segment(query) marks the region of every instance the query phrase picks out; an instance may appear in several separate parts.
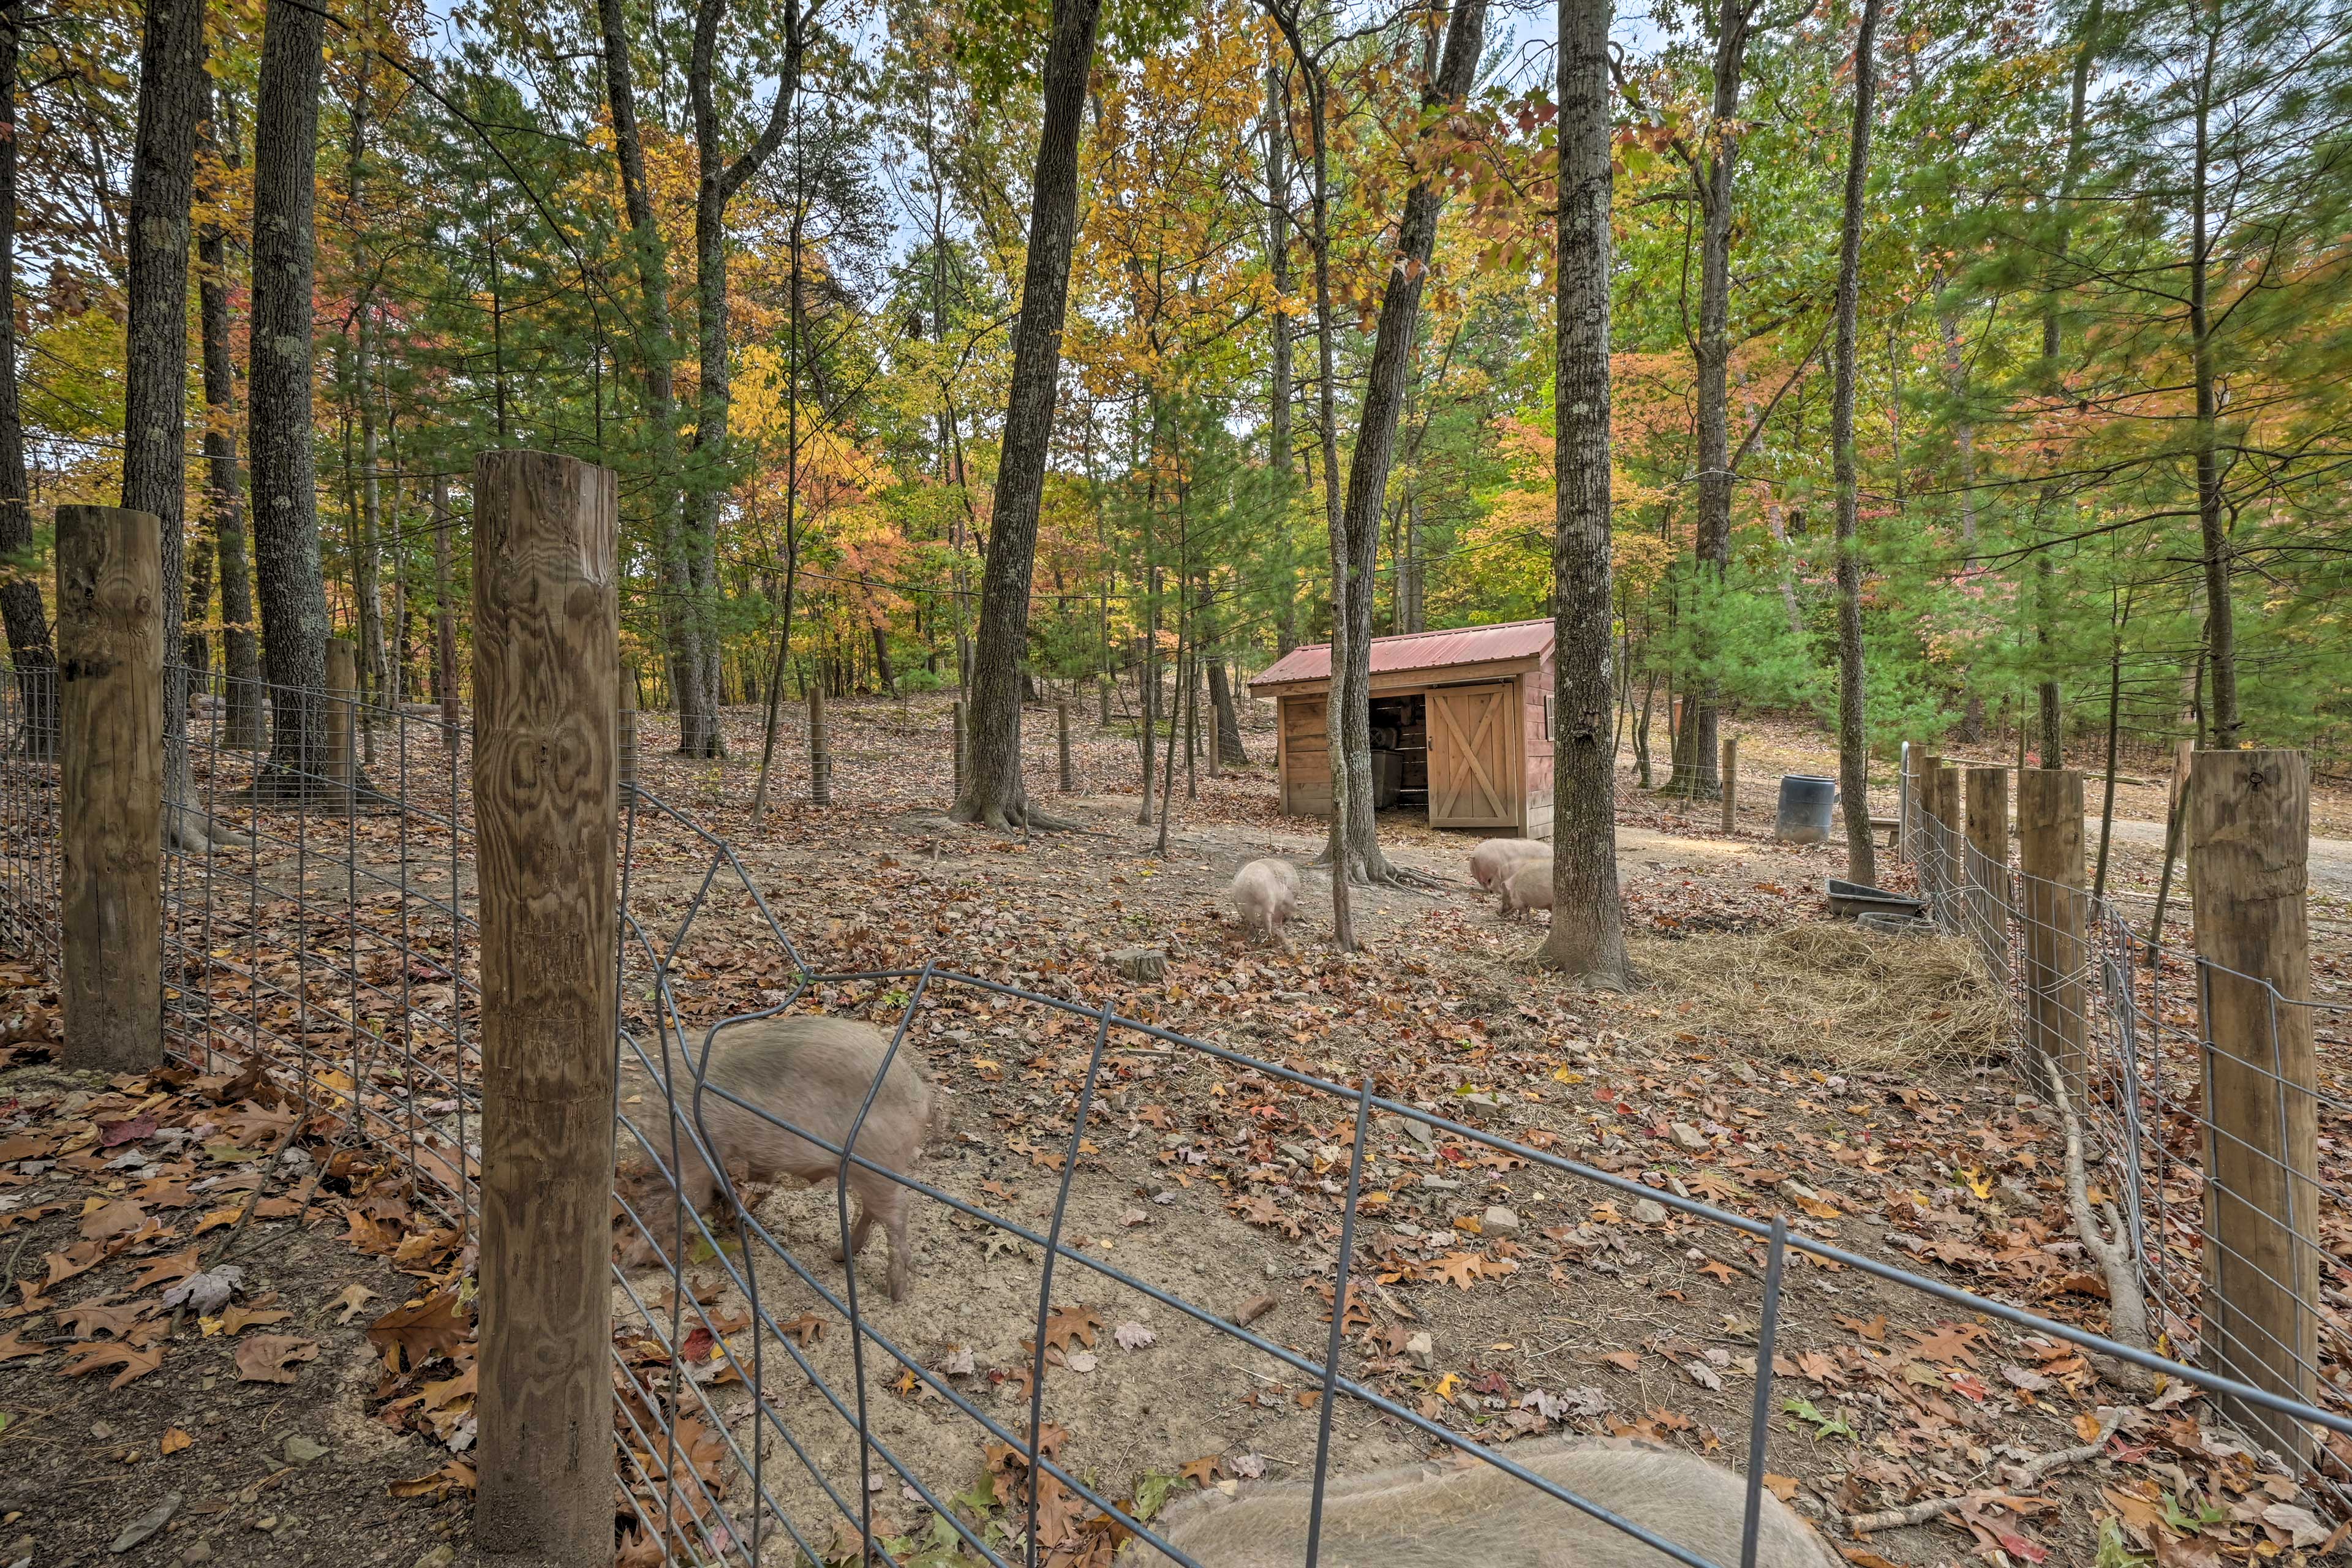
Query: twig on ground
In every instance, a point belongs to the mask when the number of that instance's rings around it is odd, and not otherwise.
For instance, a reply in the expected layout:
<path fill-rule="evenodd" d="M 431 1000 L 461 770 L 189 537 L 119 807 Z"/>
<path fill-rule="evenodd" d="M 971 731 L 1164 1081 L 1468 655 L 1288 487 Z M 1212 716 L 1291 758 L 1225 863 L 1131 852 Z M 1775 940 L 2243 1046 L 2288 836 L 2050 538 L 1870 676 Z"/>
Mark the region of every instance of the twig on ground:
<path fill-rule="evenodd" d="M 2095 1458 L 2115 1434 L 2126 1411 L 2121 1407 L 2107 1408 L 2096 1436 L 2090 1442 L 2043 1455 L 2011 1468 L 2008 1473 L 2020 1487 L 2030 1486 L 2063 1467 Z M 1919 1525 L 1962 1506 L 1976 1492 L 1970 1491 L 1953 1496 L 1924 1500 L 1897 1509 L 1847 1518 L 1847 1529 L 1856 1535 Z"/>

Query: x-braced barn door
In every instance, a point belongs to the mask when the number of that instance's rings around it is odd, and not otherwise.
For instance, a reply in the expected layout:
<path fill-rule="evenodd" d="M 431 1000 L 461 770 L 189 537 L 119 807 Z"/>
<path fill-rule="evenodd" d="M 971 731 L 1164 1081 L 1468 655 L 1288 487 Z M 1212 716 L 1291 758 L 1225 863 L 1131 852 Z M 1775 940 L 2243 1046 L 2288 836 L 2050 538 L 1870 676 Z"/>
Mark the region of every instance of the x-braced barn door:
<path fill-rule="evenodd" d="M 1517 795 L 1520 739 L 1514 687 L 1507 684 L 1433 689 L 1428 693 L 1430 821 L 1435 826 L 1489 827 L 1517 826 L 1519 820 Z"/>

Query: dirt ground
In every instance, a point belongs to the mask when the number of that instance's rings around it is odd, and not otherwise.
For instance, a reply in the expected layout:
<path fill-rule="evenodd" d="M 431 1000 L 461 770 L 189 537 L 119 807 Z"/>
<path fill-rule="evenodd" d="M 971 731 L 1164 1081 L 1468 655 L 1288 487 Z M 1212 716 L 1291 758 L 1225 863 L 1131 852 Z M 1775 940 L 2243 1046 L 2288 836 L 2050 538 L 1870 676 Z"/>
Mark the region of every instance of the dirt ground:
<path fill-rule="evenodd" d="M 1278 812 L 1262 712 L 1244 734 L 1254 763 L 1188 787 L 1180 761 L 1163 851 L 1139 814 L 1132 731 L 1076 723 L 1079 792 L 1055 791 L 1051 710 L 1029 712 L 1029 787 L 1072 827 L 1012 839 L 947 822 L 952 754 L 944 700 L 835 704 L 833 806 L 810 806 L 798 710 L 784 722 L 775 807 L 751 821 L 758 714 L 730 714 L 728 763 L 666 757 L 663 715 L 643 717 L 645 784 L 726 837 L 803 957 L 820 972 L 946 967 L 1146 1021 L 1570 1155 L 1637 1185 L 1704 1200 L 2094 1328 L 2105 1310 L 2058 1203 L 2055 1140 L 1980 1017 L 1894 987 L 1885 1008 L 1917 1016 L 1890 1063 L 1880 1021 L 1775 993 L 1730 1012 L 1653 985 L 1619 996 L 1570 989 L 1526 963 L 1540 925 L 1502 922 L 1464 874 L 1470 836 L 1387 814 L 1383 847 L 1439 885 L 1359 890 L 1360 955 L 1329 952 L 1328 882 L 1310 868 L 1286 950 L 1244 942 L 1222 895 L 1236 866 L 1261 854 L 1311 860 L 1321 826 Z M 137 1110 L 150 1086 L 61 1085 L 34 1054 L 0 1081 L 0 1136 L 84 1142 L 0 1163 L 0 1245 L 14 1247 L 0 1345 L 0 1450 L 12 1463 L 0 1549 L 41 1563 L 360 1561 L 417 1568 L 472 1562 L 465 1537 L 463 1343 L 391 1373 L 370 1324 L 461 1287 L 464 1256 L 407 1256 L 435 1233 L 373 1175 L 326 1184 L 315 1212 L 257 1214 L 231 1258 L 253 1260 L 236 1304 L 288 1320 L 152 1335 L 164 1284 L 135 1281 L 194 1238 L 175 1209 L 85 1275 L 36 1286 L 105 1204 L 247 1164 L 167 1141 L 146 1164 L 110 1170 L 106 1117 Z M 2119 1390 L 2077 1353 L 1801 1257 L 1790 1266 L 1776 1347 L 1767 1482 L 1861 1563 L 2303 1561 L 2338 1545 L 2325 1510 L 2222 1436 L 2192 1391 Z M 1488 1441 L 1559 1431 L 1638 1436 L 1742 1464 L 1758 1369 L 1763 1247 L 1729 1227 L 1685 1222 L 1640 1199 L 1387 1116 L 1369 1128 L 1346 1373 L 1444 1428 Z M 935 983 L 907 1037 L 953 1109 L 918 1173 L 950 1194 L 1044 1232 L 1075 1147 L 1062 1234 L 1076 1250 L 1318 1362 L 1327 1335 L 1353 1104 L 1126 1032 L 1112 1039 L 1080 1142 L 1072 1142 L 1095 1026 L 1037 1004 Z M 1046 1289 L 1039 1248 L 929 1202 L 913 1224 L 914 1291 L 888 1302 L 880 1240 L 858 1262 L 868 1422 L 891 1456 L 1003 1550 L 1020 1522 L 1019 1489 L 981 1425 L 899 1365 L 899 1352 L 1012 1432 L 1025 1429 L 1041 1294 L 1050 1312 L 1044 1411 L 1061 1462 L 1106 1497 L 1150 1512 L 1178 1490 L 1311 1468 L 1318 1415 L 1314 1378 L 1066 1258 Z M 759 1330 L 706 1249 L 688 1274 L 710 1331 L 674 1343 L 659 1274 L 615 1294 L 622 1356 L 654 1395 L 672 1374 L 704 1383 L 727 1433 L 698 1432 L 687 1458 L 744 1519 L 751 1489 L 729 1440 L 820 1557 L 842 1556 L 838 1501 L 859 1495 L 853 1336 L 816 1287 L 840 1293 L 831 1192 L 778 1193 L 756 1212 L 816 1282 L 755 1249 Z M 1793 723 L 1743 720 L 1742 828 L 1621 780 L 1620 864 L 1637 963 L 1664 975 L 1696 938 L 1755 973 L 1823 918 L 1821 879 L 1844 869 L 1842 847 L 1773 845 L 1762 779 L 1829 768 L 1822 738 Z M 726 875 L 705 889 L 709 847 L 643 816 L 632 847 L 632 914 L 658 939 L 698 904 L 669 976 L 691 1025 L 783 1002 L 795 971 L 753 899 Z M 138 1301 L 161 1366 L 117 1389 L 65 1372 L 94 1342 L 74 1308 Z M 1433 1441 L 1397 1418 L 1349 1400 L 1334 1405 L 1334 1468 L 1349 1473 L 1430 1455 Z M 921 1496 L 877 1459 L 867 1496 L 902 1562 L 934 1563 L 943 1536 Z M 896 1025 L 914 991 L 907 977 L 820 985 L 799 1006 Z M 239 1381 L 232 1344 L 268 1331 L 316 1344 L 288 1385 Z M 2161 847 L 2121 815 L 2111 883 L 2152 896 Z M 1937 1521 L 1853 1540 L 1840 1521 L 1941 1494 L 1963 1500 Z M 1108 1540 L 1048 1496 L 1053 1562 L 1097 1563 Z M 19 973 L 7 1039 L 39 1043 L 55 996 Z M 2105 1411 L 2116 1431 L 2098 1455 L 2032 1483 L 2011 1468 L 2095 1437 Z M 660 1090 L 644 1072 L 624 1078 L 625 1110 L 657 1116 Z M 1140 947 L 1166 955 L 1157 982 L 1128 979 L 1116 955 Z M 153 1535 L 107 1550 L 174 1491 L 183 1500 Z M 637 974 L 626 1000 L 641 1040 L 653 1011 Z M 2322 953 L 2322 993 L 2343 990 L 2342 954 Z M 772 1520 L 759 1559 L 794 1558 Z"/>

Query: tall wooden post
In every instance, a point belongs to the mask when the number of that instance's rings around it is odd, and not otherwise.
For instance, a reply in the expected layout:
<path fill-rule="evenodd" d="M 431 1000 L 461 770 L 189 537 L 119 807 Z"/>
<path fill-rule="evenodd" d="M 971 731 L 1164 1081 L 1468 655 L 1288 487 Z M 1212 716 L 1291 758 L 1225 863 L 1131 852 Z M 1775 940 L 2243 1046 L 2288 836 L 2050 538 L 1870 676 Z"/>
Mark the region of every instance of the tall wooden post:
<path fill-rule="evenodd" d="M 1057 742 L 1060 793 L 1076 793 L 1076 782 L 1071 742 L 1069 704 L 1066 702 L 1056 703 Z"/>
<path fill-rule="evenodd" d="M 2203 1357 L 2211 1367 L 2271 1392 L 2312 1402 L 2316 1394 L 2320 1206 L 2325 1198 L 2317 1173 L 2315 1068 L 2306 906 L 2310 765 L 2302 752 L 2270 750 L 2197 752 L 2187 803 L 2191 889 L 2205 1027 L 2207 1271 Z M 2284 1452 L 2308 1458 L 2312 1442 L 2301 1424 L 2223 1398 L 2228 1413 Z"/>
<path fill-rule="evenodd" d="M 1108 729 L 1112 721 L 1112 712 L 1113 679 L 1108 673 L 1097 674 L 1097 682 L 1098 714 L 1098 727 Z"/>
<path fill-rule="evenodd" d="M 150 1069 L 162 1062 L 162 764 L 163 639 L 158 520 L 152 513 L 72 504 L 57 510 L 58 629 L 64 1058 L 68 1068 L 122 1072 Z"/>
<path fill-rule="evenodd" d="M 1895 835 L 1895 847 L 1898 863 L 1908 863 L 1916 860 L 1917 834 L 1916 817 L 1917 814 L 1920 764 L 1925 754 L 1922 745 L 1914 740 L 1902 742 L 1902 763 L 1898 778 L 1898 805 Z"/>
<path fill-rule="evenodd" d="M 511 449 L 482 454 L 475 468 L 474 672 L 483 1072 L 478 1544 L 489 1552 L 530 1552 L 566 1568 L 609 1568 L 614 1550 L 609 1223 L 617 997 L 617 487 L 614 472 L 565 456 Z"/>
<path fill-rule="evenodd" d="M 2008 770 L 2004 767 L 1971 766 L 1966 770 L 1966 887 L 1969 926 L 1980 944 L 1989 968 L 1998 980 L 2005 980 L 2008 969 L 2008 869 L 2009 851 Z"/>
<path fill-rule="evenodd" d="M 813 806 L 829 807 L 831 804 L 830 776 L 831 773 L 829 733 L 824 681 L 821 678 L 808 688 L 807 707 L 810 754 L 810 797 Z"/>
<path fill-rule="evenodd" d="M 434 556 L 436 584 L 435 645 L 436 683 L 440 702 L 445 737 L 453 747 L 463 718 L 457 689 L 456 658 L 456 607 L 452 599 L 453 524 L 447 503 L 446 479 L 436 477 L 431 493 L 435 536 Z"/>
<path fill-rule="evenodd" d="M 1736 737 L 1726 735 L 1721 738 L 1720 752 L 1720 773 L 1722 788 L 1722 829 L 1727 835 L 1735 834 L 1737 830 L 1737 758 L 1738 742 Z"/>
<path fill-rule="evenodd" d="M 321 770 L 333 800 L 346 807 L 352 804 L 354 777 L 354 710 L 357 693 L 356 649 L 350 640 L 338 637 L 328 640 L 325 651 L 326 702 L 324 719 L 326 753 Z"/>
<path fill-rule="evenodd" d="M 1948 862 L 1945 807 L 1943 799 L 1944 775 L 1948 769 L 1939 754 L 1926 754 L 1920 759 L 1918 782 L 1919 796 L 1916 809 L 1920 824 L 1918 856 L 1919 873 L 1923 892 L 1939 901 L 1949 890 L 1946 877 Z"/>
<path fill-rule="evenodd" d="M 2087 902 L 2082 774 L 2076 770 L 2031 769 L 2019 773 L 2020 893 L 2024 936 L 2028 1034 L 2039 1068 L 2063 1077 L 2070 1102 L 2079 1110 L 2086 1103 L 2086 1081 L 2084 1069 Z"/>

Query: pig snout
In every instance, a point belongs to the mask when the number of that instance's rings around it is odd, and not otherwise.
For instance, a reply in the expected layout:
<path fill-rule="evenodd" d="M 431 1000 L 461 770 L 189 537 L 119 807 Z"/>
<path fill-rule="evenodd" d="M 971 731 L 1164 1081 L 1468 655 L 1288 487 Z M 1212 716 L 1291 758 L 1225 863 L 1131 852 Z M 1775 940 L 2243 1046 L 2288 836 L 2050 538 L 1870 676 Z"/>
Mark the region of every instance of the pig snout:
<path fill-rule="evenodd" d="M 909 1192 L 885 1172 L 910 1173 L 933 1122 L 934 1093 L 904 1046 L 893 1058 L 887 1035 L 859 1022 L 824 1017 L 794 1017 L 743 1025 L 722 1035 L 704 1074 L 698 1125 L 710 1151 L 709 1160 L 682 1136 L 677 1195 L 698 1211 L 710 1214 L 722 1184 L 711 1165 L 764 1183 L 784 1178 L 832 1184 L 841 1180 L 841 1146 L 856 1132 L 846 1184 L 859 1211 L 845 1250 L 853 1258 L 878 1220 L 889 1236 L 888 1289 L 893 1301 L 903 1299 L 910 1282 Z M 615 1172 L 615 1194 L 637 1211 L 638 1222 L 617 1214 L 616 1255 L 625 1267 L 656 1261 L 660 1251 L 640 1226 L 663 1235 L 647 1213 L 670 1200 L 666 1182 L 646 1162 L 629 1162 Z M 698 1126 L 688 1085 L 680 1085 L 678 1113 Z M 874 1099 L 858 1122 L 870 1089 Z"/>

